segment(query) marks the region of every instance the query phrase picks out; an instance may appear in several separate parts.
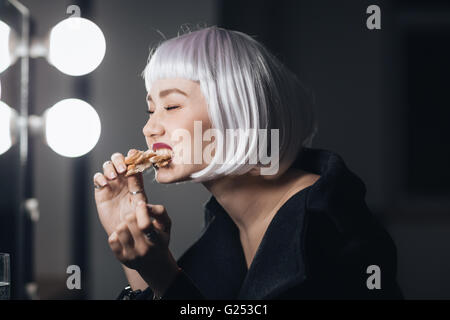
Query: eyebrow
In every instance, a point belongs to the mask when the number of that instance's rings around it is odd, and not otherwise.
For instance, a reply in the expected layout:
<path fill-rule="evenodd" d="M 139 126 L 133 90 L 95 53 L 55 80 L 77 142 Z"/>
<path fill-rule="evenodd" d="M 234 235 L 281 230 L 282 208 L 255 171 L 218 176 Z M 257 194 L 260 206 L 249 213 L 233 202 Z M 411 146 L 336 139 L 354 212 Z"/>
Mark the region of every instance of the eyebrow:
<path fill-rule="evenodd" d="M 164 90 L 163 90 L 159 93 L 159 97 L 161 98 L 166 96 L 172 93 L 179 93 L 187 97 L 188 95 L 183 91 L 177 88 L 172 88 Z M 153 102 L 153 101 L 150 94 L 147 94 L 147 100 Z"/>

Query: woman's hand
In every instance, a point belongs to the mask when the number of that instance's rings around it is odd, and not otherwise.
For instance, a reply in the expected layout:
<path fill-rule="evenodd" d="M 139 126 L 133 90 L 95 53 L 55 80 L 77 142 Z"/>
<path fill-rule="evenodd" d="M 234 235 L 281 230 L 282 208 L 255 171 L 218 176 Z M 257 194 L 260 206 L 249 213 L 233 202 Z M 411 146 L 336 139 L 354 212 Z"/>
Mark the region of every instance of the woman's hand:
<path fill-rule="evenodd" d="M 170 238 L 171 221 L 165 209 L 162 205 L 148 205 L 144 201 L 140 201 L 137 206 L 135 212 L 126 216 L 125 221 L 119 224 L 112 233 L 108 240 L 109 244 L 117 259 L 129 268 L 136 270 L 149 285 L 156 294 L 162 295 L 170 285 L 179 271 L 177 264 L 168 247 Z"/>
<path fill-rule="evenodd" d="M 127 214 L 134 213 L 138 202 L 148 200 L 145 194 L 142 173 L 135 174 L 129 177 L 124 177 L 128 167 L 124 163 L 125 157 L 119 153 L 114 153 L 111 157 L 111 161 L 106 161 L 103 165 L 103 173 L 98 172 L 93 176 L 94 183 L 97 187 L 95 189 L 95 200 L 100 221 L 108 236 L 110 236 L 115 229 L 124 219 Z M 138 150 L 132 149 L 128 153 L 129 156 Z M 129 192 L 142 191 L 134 195 Z"/>

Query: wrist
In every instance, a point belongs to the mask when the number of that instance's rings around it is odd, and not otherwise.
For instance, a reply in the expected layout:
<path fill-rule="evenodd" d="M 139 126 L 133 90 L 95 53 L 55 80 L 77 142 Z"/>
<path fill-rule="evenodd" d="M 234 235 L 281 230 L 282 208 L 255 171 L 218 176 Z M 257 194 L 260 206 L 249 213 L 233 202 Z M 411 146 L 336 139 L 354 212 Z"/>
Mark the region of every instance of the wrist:
<path fill-rule="evenodd" d="M 142 293 L 142 290 L 138 289 L 139 290 L 133 290 L 129 284 L 128 286 L 124 288 L 118 297 L 117 300 L 135 300 L 138 295 Z"/>
<path fill-rule="evenodd" d="M 162 297 L 181 271 L 175 260 L 172 256 L 169 250 L 169 256 L 166 262 L 159 265 L 158 270 L 154 270 L 152 274 L 146 275 L 143 271 L 142 277 L 149 285 L 156 297 Z"/>

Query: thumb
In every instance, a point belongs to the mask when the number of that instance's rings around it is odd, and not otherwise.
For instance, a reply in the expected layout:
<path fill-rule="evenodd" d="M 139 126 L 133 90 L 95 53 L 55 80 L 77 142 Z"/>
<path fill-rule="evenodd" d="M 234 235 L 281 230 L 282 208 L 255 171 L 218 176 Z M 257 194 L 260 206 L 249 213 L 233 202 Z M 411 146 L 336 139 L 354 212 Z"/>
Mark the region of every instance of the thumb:
<path fill-rule="evenodd" d="M 146 204 L 148 211 L 150 215 L 154 220 L 153 221 L 153 225 L 158 229 L 163 232 L 165 232 L 170 233 L 171 225 L 171 220 L 164 206 L 160 205 L 156 205 Z"/>

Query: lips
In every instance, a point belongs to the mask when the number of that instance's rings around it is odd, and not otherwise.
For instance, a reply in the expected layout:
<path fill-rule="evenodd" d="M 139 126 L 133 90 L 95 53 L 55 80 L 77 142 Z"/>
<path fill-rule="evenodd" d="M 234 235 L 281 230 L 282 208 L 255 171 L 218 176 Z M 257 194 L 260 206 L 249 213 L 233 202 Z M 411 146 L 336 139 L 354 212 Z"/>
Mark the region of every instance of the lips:
<path fill-rule="evenodd" d="M 160 142 L 158 143 L 154 143 L 152 146 L 153 151 L 155 151 L 159 149 L 168 149 L 172 150 L 172 148 L 168 145 L 164 143 Z"/>

